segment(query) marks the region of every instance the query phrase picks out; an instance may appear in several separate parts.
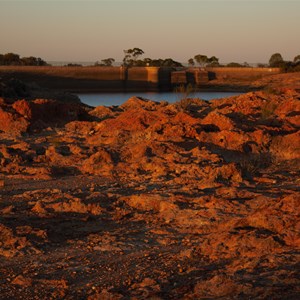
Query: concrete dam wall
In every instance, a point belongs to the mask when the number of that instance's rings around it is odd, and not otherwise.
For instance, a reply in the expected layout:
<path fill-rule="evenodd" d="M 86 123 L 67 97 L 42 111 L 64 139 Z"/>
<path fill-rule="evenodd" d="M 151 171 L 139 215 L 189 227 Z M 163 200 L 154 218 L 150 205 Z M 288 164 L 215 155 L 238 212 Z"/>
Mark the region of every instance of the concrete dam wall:
<path fill-rule="evenodd" d="M 151 91 L 170 90 L 172 68 L 144 67 L 134 67 L 130 68 L 116 67 L 56 67 L 50 66 L 42 67 L 20 66 L 0 66 L 0 77 L 13 77 L 21 80 L 27 83 L 36 83 L 41 87 L 74 92 L 109 92 L 144 91 Z"/>
<path fill-rule="evenodd" d="M 64 90 L 74 92 L 112 92 L 135 91 L 157 91 L 169 88 L 170 84 L 170 79 L 171 69 L 164 70 L 160 70 L 160 68 L 148 67 L 125 68 L 119 67 L 54 67 L 50 66 L 44 67 L 4 66 L 0 66 L 0 77 L 13 77 L 21 80 L 27 83 L 35 82 L 42 87 L 60 90 Z"/>
<path fill-rule="evenodd" d="M 21 66 L 0 66 L 0 77 L 13 77 L 21 80 L 27 83 L 36 83 L 41 87 L 74 92 L 116 92 L 169 91 L 178 85 L 192 84 L 200 88 L 209 85 L 213 90 L 213 80 L 228 82 L 229 85 L 232 81 L 240 81 L 240 82 L 258 79 L 267 76 L 280 73 L 280 69 L 258 68 L 208 68 L 204 69 L 198 68 L 182 68 L 178 70 L 172 68 L 146 67 L 134 67 L 130 68 L 118 67 L 63 67 L 45 66 L 41 67 Z"/>

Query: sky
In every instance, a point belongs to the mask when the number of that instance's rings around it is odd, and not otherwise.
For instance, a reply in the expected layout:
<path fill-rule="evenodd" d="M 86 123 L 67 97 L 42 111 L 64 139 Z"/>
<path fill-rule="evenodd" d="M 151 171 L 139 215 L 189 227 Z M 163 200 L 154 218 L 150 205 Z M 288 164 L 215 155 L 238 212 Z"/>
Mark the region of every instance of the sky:
<path fill-rule="evenodd" d="M 158 58 L 172 58 L 177 61 L 184 62 L 198 54 L 218 57 L 222 63 L 236 62 L 267 63 L 272 53 L 280 52 L 285 60 L 291 60 L 300 53 L 300 0 L 76 0 L 0 0 L 0 54 L 11 52 L 24 56 L 33 56 L 40 57 L 47 61 L 87 61 L 92 62 L 111 57 L 120 62 L 124 56 L 123 50 L 135 47 L 141 48 L 145 53 L 143 57 Z"/>

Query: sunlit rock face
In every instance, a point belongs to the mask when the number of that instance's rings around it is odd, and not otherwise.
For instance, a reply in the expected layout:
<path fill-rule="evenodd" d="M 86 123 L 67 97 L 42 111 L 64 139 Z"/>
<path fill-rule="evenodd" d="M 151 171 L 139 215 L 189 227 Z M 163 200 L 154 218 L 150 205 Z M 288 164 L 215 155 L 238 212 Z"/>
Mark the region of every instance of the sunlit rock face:
<path fill-rule="evenodd" d="M 124 299 L 130 297 L 137 299 L 148 299 L 255 298 L 294 299 L 299 292 L 300 282 L 296 272 L 298 263 L 300 194 L 299 189 L 299 135 L 300 95 L 294 90 L 288 89 L 275 92 L 256 92 L 209 102 L 198 99 L 187 99 L 171 104 L 133 97 L 119 107 L 106 107 L 88 108 L 83 105 L 52 100 L 34 100 L 0 101 L 0 270 L 1 276 L 0 289 L 4 298 L 16 298 L 20 293 L 33 300 L 37 295 L 42 299 L 53 298 Z"/>

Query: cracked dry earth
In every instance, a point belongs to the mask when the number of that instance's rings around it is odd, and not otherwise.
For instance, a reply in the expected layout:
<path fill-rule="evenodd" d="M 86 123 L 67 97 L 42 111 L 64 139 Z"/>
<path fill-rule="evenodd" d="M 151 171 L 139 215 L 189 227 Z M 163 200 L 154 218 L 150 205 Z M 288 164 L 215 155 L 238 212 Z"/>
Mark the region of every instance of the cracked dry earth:
<path fill-rule="evenodd" d="M 300 244 L 299 229 L 300 192 L 299 187 L 299 135 L 300 113 L 299 94 L 291 89 L 276 95 L 259 92 L 208 102 L 196 99 L 184 100 L 175 104 L 160 103 L 133 97 L 119 107 L 99 107 L 72 115 L 72 120 L 54 124 L 40 112 L 49 104 L 47 100 L 33 102 L 19 101 L 12 103 L 2 101 L 0 115 L 8 119 L 1 123 L 0 148 L 1 169 L 0 210 L 0 299 L 262 299 L 300 299 L 299 248 Z M 15 126 L 6 126 L 10 122 Z"/>

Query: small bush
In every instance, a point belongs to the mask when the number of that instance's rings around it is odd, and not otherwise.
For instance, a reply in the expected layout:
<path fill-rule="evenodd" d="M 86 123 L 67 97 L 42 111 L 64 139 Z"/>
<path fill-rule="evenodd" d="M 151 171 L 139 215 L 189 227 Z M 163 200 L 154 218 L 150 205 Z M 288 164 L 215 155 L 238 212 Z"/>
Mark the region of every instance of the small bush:
<path fill-rule="evenodd" d="M 175 103 L 176 108 L 181 111 L 188 111 L 190 107 L 193 103 L 193 99 L 191 98 L 185 98 L 180 100 Z"/>
<path fill-rule="evenodd" d="M 189 108 L 193 102 L 193 98 L 189 98 L 190 94 L 194 93 L 195 90 L 194 87 L 190 84 L 186 85 L 181 85 L 175 88 L 175 92 L 177 95 L 178 93 L 179 99 L 176 103 L 175 101 L 175 105 L 178 110 L 187 111 L 189 110 Z"/>
<path fill-rule="evenodd" d="M 191 94 L 195 92 L 195 89 L 192 84 L 191 85 L 190 83 L 186 85 L 182 84 L 178 86 L 174 89 L 174 92 L 178 95 L 180 99 L 184 99 L 189 97 L 190 95 Z"/>

